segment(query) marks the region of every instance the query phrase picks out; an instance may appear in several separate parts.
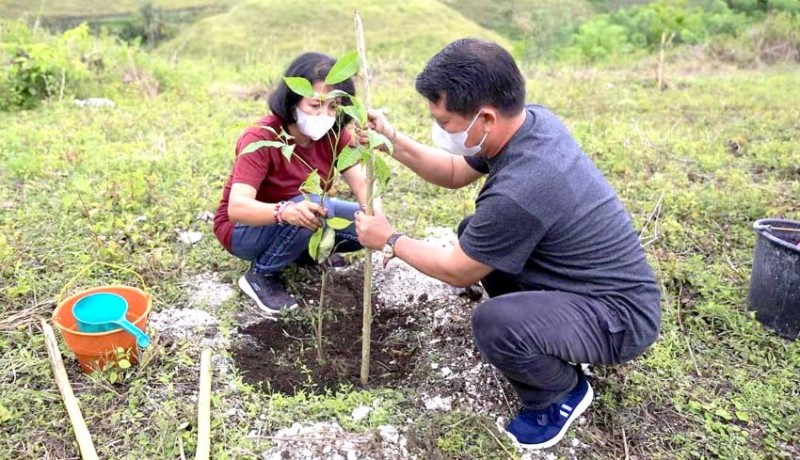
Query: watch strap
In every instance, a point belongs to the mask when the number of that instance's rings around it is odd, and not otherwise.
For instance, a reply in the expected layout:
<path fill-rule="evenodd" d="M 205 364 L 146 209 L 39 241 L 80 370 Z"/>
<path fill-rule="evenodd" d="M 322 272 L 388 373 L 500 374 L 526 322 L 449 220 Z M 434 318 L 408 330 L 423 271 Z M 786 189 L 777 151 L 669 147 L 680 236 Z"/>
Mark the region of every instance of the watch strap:
<path fill-rule="evenodd" d="M 387 244 L 393 248 L 394 248 L 394 245 L 398 239 L 402 236 L 404 236 L 404 234 L 399 232 L 396 232 L 391 235 L 387 241 L 386 245 Z"/>

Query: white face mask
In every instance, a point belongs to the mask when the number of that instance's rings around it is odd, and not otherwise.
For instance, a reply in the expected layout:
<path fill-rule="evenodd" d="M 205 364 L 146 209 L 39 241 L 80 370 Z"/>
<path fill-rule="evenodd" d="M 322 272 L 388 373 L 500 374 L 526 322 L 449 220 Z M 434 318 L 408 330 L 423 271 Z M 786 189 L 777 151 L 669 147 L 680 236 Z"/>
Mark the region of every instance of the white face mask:
<path fill-rule="evenodd" d="M 298 127 L 301 132 L 302 133 L 315 141 L 321 139 L 334 126 L 336 119 L 335 117 L 327 115 L 315 115 L 317 116 L 308 115 L 298 108 L 295 108 L 295 114 Z"/>
<path fill-rule="evenodd" d="M 455 133 L 450 133 L 446 131 L 434 120 L 431 135 L 432 140 L 437 147 L 453 154 L 463 156 L 474 156 L 481 151 L 482 146 L 488 135 L 486 132 L 478 145 L 471 147 L 467 147 L 466 143 L 469 131 L 478 118 L 480 114 L 479 111 L 467 128 L 463 131 Z"/>

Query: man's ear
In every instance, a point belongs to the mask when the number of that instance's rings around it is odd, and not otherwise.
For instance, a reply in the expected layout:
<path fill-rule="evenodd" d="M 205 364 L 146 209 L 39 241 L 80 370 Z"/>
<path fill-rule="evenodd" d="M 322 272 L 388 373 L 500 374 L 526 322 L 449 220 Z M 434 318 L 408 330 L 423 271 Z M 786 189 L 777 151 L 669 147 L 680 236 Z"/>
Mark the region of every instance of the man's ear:
<path fill-rule="evenodd" d="M 483 128 L 483 132 L 486 133 L 490 132 L 495 126 L 498 123 L 499 115 L 496 109 L 490 107 L 481 112 L 480 116 L 481 120 L 480 121 Z"/>

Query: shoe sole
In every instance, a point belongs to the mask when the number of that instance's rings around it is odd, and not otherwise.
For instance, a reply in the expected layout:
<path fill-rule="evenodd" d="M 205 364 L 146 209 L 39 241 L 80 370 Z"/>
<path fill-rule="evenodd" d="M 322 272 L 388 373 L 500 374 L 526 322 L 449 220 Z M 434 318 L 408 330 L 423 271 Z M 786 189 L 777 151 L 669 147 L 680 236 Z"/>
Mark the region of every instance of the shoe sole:
<path fill-rule="evenodd" d="M 593 400 L 594 396 L 593 390 L 590 384 L 587 381 L 588 389 L 587 394 L 581 401 L 570 415 L 561 430 L 551 439 L 543 443 L 535 444 L 527 444 L 519 442 L 514 435 L 507 431 L 503 430 L 507 436 L 511 439 L 514 444 L 524 449 L 538 450 L 552 447 L 561 441 L 572 424 L 589 406 Z"/>
<path fill-rule="evenodd" d="M 283 312 L 287 312 L 297 308 L 298 304 L 296 303 L 278 310 L 268 307 L 262 303 L 250 285 L 246 280 L 244 276 L 241 276 L 238 281 L 238 285 L 243 292 L 249 297 L 256 302 L 256 304 L 261 311 L 270 316 L 274 316 Z"/>

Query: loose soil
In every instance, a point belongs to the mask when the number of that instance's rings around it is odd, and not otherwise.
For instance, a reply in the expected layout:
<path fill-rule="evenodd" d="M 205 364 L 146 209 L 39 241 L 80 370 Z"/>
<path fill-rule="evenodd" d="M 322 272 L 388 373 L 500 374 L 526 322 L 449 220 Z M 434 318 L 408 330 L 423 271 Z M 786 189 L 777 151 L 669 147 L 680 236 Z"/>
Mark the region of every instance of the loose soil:
<path fill-rule="evenodd" d="M 363 274 L 361 270 L 332 271 L 327 281 L 323 328 L 324 364 L 318 361 L 316 348 L 314 322 L 317 310 L 321 277 L 313 272 L 306 273 L 309 281 L 299 288 L 300 312 L 281 317 L 277 321 L 267 320 L 242 328 L 239 332 L 243 338 L 233 352 L 234 360 L 242 372 L 244 381 L 274 391 L 291 394 L 301 390 L 315 392 L 338 389 L 342 384 L 360 384 Z M 399 380 L 410 372 L 412 360 L 418 350 L 418 344 L 411 341 L 420 328 L 419 322 L 408 322 L 408 311 L 388 308 L 373 297 L 374 320 L 372 330 L 370 385 L 381 386 L 391 381 Z"/>

